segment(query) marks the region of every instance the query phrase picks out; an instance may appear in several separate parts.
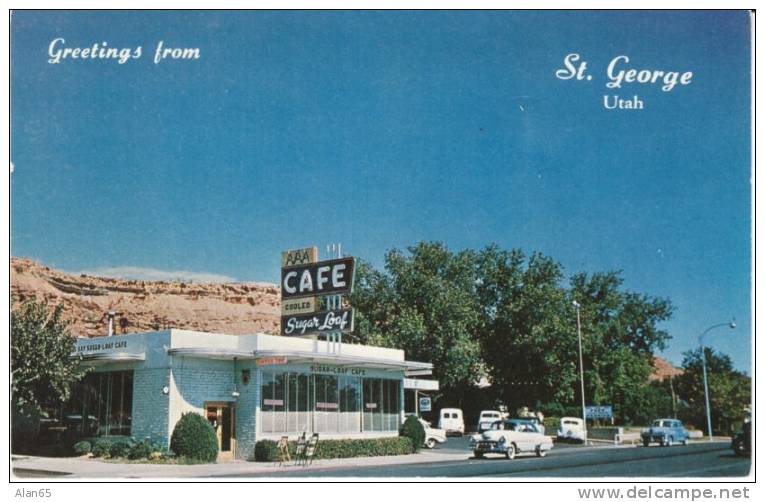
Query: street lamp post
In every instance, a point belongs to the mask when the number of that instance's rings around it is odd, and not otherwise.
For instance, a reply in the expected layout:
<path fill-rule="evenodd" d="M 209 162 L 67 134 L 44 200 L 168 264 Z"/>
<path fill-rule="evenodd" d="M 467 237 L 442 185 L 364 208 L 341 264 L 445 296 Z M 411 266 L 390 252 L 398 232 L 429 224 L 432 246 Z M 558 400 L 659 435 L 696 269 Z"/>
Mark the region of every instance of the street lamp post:
<path fill-rule="evenodd" d="M 580 378 L 581 390 L 582 413 L 584 432 L 584 443 L 586 446 L 587 440 L 587 430 L 586 413 L 585 398 L 584 381 L 583 366 L 582 343 L 581 331 L 580 310 L 581 305 L 577 301 L 573 300 L 572 304 L 576 310 L 577 318 L 577 331 L 578 337 L 579 359 Z"/>
<path fill-rule="evenodd" d="M 706 358 L 703 341 L 703 337 L 710 331 L 716 328 L 728 326 L 731 329 L 735 329 L 736 325 L 735 321 L 730 321 L 732 322 L 718 324 L 711 326 L 699 335 L 698 339 L 701 352 L 705 398 L 705 405 L 709 442 L 713 441 L 710 404 L 708 386 L 706 362 Z"/>

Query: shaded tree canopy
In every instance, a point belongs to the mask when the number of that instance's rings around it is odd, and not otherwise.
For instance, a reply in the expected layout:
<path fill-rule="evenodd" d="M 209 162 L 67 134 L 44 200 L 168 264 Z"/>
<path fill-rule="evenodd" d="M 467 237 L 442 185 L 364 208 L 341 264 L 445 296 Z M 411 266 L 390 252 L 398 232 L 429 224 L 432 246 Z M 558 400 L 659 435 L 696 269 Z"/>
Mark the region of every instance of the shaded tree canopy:
<path fill-rule="evenodd" d="M 706 358 L 712 425 L 713 431 L 727 434 L 739 428 L 740 424 L 751 415 L 751 378 L 745 373 L 735 370 L 729 356 L 705 346 L 704 353 Z M 678 393 L 685 402 L 681 415 L 684 420 L 706 431 L 706 413 L 702 363 L 702 353 L 700 348 L 695 350 L 685 352 L 682 366 L 685 372 L 677 378 Z"/>
<path fill-rule="evenodd" d="M 579 401 L 578 347 L 573 299 L 580 302 L 587 404 L 612 404 L 619 415 L 630 421 L 653 394 L 647 390 L 654 351 L 664 349 L 670 336 L 659 324 L 671 318 L 674 308 L 669 300 L 624 290 L 621 272 L 575 273 L 566 285 L 563 267 L 552 258 L 538 252 L 527 255 L 519 249 L 505 250 L 493 244 L 478 251 L 451 252 L 440 242 L 421 242 L 403 252 L 395 249 L 387 252 L 384 271 L 375 270 L 369 263 L 359 263 L 352 305 L 358 310 L 355 334 L 360 342 L 404 349 L 408 358 L 433 362 L 442 396 L 458 404 L 463 394 L 470 391 L 483 376 L 491 382 L 492 398 L 513 408 L 555 402 L 571 405 Z"/>

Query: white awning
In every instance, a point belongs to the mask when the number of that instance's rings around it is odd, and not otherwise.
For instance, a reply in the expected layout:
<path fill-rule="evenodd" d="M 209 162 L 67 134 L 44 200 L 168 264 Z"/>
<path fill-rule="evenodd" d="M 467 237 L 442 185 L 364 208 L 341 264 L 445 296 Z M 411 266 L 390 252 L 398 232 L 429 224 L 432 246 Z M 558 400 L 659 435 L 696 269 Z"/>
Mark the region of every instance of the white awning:
<path fill-rule="evenodd" d="M 255 352 L 256 358 L 284 357 L 288 359 L 288 362 L 316 362 L 344 366 L 349 366 L 375 368 L 403 371 L 410 371 L 410 370 L 426 372 L 431 374 L 433 366 L 431 363 L 388 359 L 370 358 L 339 353 L 304 352 L 300 351 L 266 350 L 260 350 Z"/>
<path fill-rule="evenodd" d="M 145 353 L 108 352 L 95 352 L 97 353 L 83 354 L 82 357 L 83 362 L 93 364 L 111 362 L 136 362 L 145 360 Z"/>
<path fill-rule="evenodd" d="M 172 348 L 168 350 L 168 354 L 172 356 L 185 357 L 189 357 L 224 360 L 243 359 L 255 359 L 253 351 L 244 351 L 233 349 L 198 347 L 188 347 L 186 348 Z"/>

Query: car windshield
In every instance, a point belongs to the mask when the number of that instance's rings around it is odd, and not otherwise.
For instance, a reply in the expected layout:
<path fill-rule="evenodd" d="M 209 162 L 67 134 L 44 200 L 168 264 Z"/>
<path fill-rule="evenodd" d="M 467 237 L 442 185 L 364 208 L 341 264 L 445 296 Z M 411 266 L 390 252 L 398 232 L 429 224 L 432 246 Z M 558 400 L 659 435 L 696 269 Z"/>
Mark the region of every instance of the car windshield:
<path fill-rule="evenodd" d="M 671 427 L 672 425 L 671 421 L 665 420 L 655 420 L 653 424 L 653 427 Z"/>

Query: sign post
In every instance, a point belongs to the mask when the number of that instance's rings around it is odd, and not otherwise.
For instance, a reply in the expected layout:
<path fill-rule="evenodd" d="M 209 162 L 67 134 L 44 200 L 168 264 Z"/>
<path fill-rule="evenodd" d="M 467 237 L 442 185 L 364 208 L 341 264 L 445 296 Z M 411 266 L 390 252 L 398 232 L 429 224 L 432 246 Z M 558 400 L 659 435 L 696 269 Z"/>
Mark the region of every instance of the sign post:
<path fill-rule="evenodd" d="M 597 420 L 601 419 L 605 420 L 609 420 L 613 418 L 613 410 L 611 405 L 604 405 L 600 406 L 586 406 L 586 418 L 592 420 Z"/>

